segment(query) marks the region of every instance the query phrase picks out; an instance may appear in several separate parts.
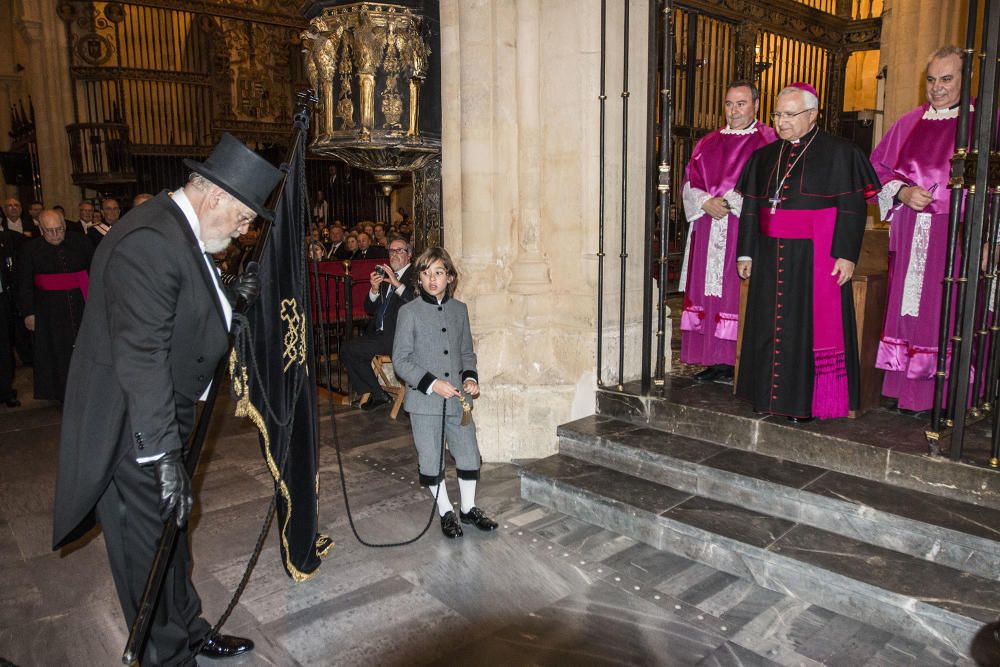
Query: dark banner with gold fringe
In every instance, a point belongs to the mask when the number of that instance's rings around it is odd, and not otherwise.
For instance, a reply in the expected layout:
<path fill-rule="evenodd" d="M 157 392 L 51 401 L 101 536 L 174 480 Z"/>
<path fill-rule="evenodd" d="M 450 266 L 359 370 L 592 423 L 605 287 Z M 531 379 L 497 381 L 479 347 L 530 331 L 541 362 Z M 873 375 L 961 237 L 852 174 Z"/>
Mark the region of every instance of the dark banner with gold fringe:
<path fill-rule="evenodd" d="M 242 335 L 234 348 L 231 364 L 232 387 L 237 399 L 236 415 L 249 418 L 259 430 L 262 453 L 275 484 L 279 540 L 283 565 L 294 581 L 304 581 L 314 573 L 332 546 L 332 540 L 318 532 L 318 503 L 317 400 L 312 334 L 309 317 L 305 246 L 308 207 L 305 174 L 305 158 L 307 131 L 299 132 L 270 234 L 259 260 L 261 289 L 259 297 L 247 314 L 249 335 Z M 297 123 L 309 124 L 305 115 L 296 118 Z"/>

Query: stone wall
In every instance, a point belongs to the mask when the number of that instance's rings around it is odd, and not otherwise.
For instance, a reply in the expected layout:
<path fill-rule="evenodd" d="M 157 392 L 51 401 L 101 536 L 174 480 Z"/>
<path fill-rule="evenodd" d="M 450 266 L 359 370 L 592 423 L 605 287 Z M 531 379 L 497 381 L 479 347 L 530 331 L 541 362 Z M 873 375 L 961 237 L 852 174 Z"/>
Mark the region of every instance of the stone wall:
<path fill-rule="evenodd" d="M 593 412 L 596 383 L 596 336 L 599 152 L 600 1 L 594 0 L 445 0 L 441 1 L 443 129 L 443 209 L 446 245 L 455 256 L 461 273 L 457 296 L 469 304 L 483 394 L 474 407 L 484 459 L 497 461 L 543 456 L 555 451 L 557 424 Z M 627 378 L 638 375 L 643 191 L 645 128 L 647 3 L 631 2 L 629 78 L 630 82 L 628 227 L 627 330 Z M 606 234 L 606 328 L 617 337 L 620 238 L 623 3 L 608 3 Z M 608 338 L 604 357 L 617 356 L 616 341 Z"/>
<path fill-rule="evenodd" d="M 887 130 L 901 115 L 926 101 L 924 82 L 927 57 L 938 47 L 950 44 L 963 47 L 967 20 L 968 0 L 886 0 L 884 9 L 880 63 L 888 67 L 886 80 L 883 129 Z"/>
<path fill-rule="evenodd" d="M 18 0 L 12 3 L 12 11 L 0 33 L 8 35 L 0 49 L 0 114 L 4 117 L 0 127 L 10 129 L 9 105 L 21 97 L 27 106 L 27 96 L 31 97 L 36 114 L 36 132 L 44 202 L 49 206 L 62 203 L 70 216 L 74 218 L 80 192 L 72 183 L 66 124 L 73 123 L 72 90 L 70 83 L 65 27 L 56 10 L 56 0 Z M 10 140 L 4 131 L 3 149 L 8 150 Z M 31 201 L 21 202 L 26 211 Z M 15 188 L 8 188 L 9 194 L 15 194 Z"/>

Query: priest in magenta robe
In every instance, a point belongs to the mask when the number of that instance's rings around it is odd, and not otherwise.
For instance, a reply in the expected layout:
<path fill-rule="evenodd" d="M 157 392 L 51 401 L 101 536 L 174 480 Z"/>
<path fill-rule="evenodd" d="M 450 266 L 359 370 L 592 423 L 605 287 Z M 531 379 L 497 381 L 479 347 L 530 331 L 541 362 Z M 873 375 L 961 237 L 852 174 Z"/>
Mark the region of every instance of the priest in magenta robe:
<path fill-rule="evenodd" d="M 881 218 L 890 222 L 890 268 L 886 316 L 875 366 L 885 371 L 882 394 L 897 399 L 899 408 L 914 411 L 928 410 L 933 406 L 934 378 L 939 350 L 939 329 L 947 247 L 950 193 L 948 186 L 950 162 L 954 152 L 961 88 L 962 51 L 956 47 L 942 47 L 931 56 L 926 69 L 926 93 L 928 102 L 902 116 L 889 129 L 870 157 L 880 179 L 885 185 L 879 196 Z"/>
<path fill-rule="evenodd" d="M 756 118 L 759 107 L 759 91 L 750 80 L 736 80 L 728 86 L 725 99 L 726 127 L 711 132 L 696 144 L 686 168 L 682 197 L 684 211 L 689 227 L 679 286 L 685 295 L 681 323 L 681 360 L 686 363 L 707 366 L 694 377 L 700 381 L 731 380 L 735 361 L 739 306 L 739 279 L 735 267 L 737 231 L 743 198 L 735 191 L 735 183 L 752 152 L 776 140 L 775 132 Z"/>
<path fill-rule="evenodd" d="M 736 395 L 751 402 L 755 412 L 785 416 L 794 422 L 847 416 L 859 404 L 859 367 L 851 279 L 860 252 L 867 214 L 866 199 L 877 195 L 881 185 L 865 153 L 850 141 L 820 131 L 816 124 L 819 112 L 816 91 L 809 84 L 793 84 L 779 92 L 773 116 L 780 140 L 754 152 L 735 187 L 744 197 L 740 219 L 737 266 L 741 278 L 750 278 Z"/>

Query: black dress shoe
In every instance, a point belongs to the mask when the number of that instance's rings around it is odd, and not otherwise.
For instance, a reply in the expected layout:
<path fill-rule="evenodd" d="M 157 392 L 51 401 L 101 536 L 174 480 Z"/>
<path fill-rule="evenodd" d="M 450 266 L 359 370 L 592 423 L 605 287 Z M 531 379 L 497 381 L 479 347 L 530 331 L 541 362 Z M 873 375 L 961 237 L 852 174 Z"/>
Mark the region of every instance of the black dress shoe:
<path fill-rule="evenodd" d="M 701 382 L 708 382 L 713 381 L 718 378 L 719 372 L 716 366 L 710 366 L 693 376 L 695 380 Z"/>
<path fill-rule="evenodd" d="M 467 524 L 471 524 L 483 531 L 492 531 L 496 529 L 498 525 L 495 521 L 488 517 L 479 507 L 474 507 L 467 513 L 460 511 L 461 522 Z"/>
<path fill-rule="evenodd" d="M 361 409 L 365 411 L 371 411 L 391 403 L 392 399 L 386 392 L 379 392 L 377 393 L 372 393 L 369 397 L 368 401 L 361 406 Z"/>
<path fill-rule="evenodd" d="M 721 364 L 716 366 L 718 370 L 718 374 L 715 380 L 732 380 L 734 376 L 734 367 L 729 365 Z"/>
<path fill-rule="evenodd" d="M 222 634 L 214 634 L 207 638 L 201 648 L 199 654 L 206 657 L 214 659 L 232 657 L 250 651 L 254 648 L 254 644 L 252 640 L 244 638 Z"/>
<path fill-rule="evenodd" d="M 454 511 L 448 511 L 445 515 L 441 516 L 441 525 L 443 534 L 447 537 L 453 539 L 463 536 L 463 531 Z"/>
<path fill-rule="evenodd" d="M 9 408 L 15 408 L 21 406 L 21 402 L 16 398 L 9 398 L 4 401 L 4 405 Z"/>
<path fill-rule="evenodd" d="M 803 424 L 812 422 L 815 419 L 812 417 L 796 417 L 790 416 L 786 418 L 789 422 L 797 424 Z"/>

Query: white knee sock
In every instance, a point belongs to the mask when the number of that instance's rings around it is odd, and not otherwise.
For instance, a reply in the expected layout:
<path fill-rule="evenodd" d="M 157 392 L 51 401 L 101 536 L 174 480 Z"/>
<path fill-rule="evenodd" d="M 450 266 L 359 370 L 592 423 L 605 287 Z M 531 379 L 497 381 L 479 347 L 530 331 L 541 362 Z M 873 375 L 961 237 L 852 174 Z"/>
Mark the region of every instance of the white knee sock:
<path fill-rule="evenodd" d="M 448 512 L 453 510 L 446 487 L 443 481 L 438 485 L 432 485 L 427 487 L 433 498 L 433 496 L 437 495 L 437 503 L 439 516 L 443 516 Z M 439 486 L 441 491 L 438 493 Z"/>
<path fill-rule="evenodd" d="M 461 500 L 461 512 L 468 513 L 475 505 L 475 495 L 477 480 L 459 479 L 460 494 Z"/>

